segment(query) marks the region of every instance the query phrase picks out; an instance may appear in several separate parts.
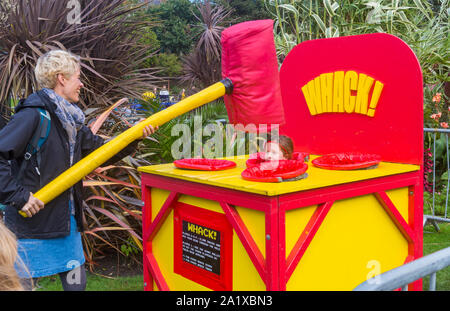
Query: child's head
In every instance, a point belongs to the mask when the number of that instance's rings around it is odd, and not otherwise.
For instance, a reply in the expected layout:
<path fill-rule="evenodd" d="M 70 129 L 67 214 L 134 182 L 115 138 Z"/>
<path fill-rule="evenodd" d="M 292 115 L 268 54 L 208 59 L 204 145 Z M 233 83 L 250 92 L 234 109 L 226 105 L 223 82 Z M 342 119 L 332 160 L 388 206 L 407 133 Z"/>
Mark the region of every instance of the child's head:
<path fill-rule="evenodd" d="M 23 288 L 20 284 L 19 278 L 16 272 L 14 265 L 16 261 L 17 257 L 17 244 L 15 236 L 0 220 L 0 291 L 15 290 L 23 290 Z"/>
<path fill-rule="evenodd" d="M 292 156 L 294 148 L 292 140 L 289 136 L 281 135 L 279 137 L 278 143 L 275 141 L 267 141 L 265 148 L 265 159 L 270 161 L 281 160 L 288 160 L 292 159 Z"/>

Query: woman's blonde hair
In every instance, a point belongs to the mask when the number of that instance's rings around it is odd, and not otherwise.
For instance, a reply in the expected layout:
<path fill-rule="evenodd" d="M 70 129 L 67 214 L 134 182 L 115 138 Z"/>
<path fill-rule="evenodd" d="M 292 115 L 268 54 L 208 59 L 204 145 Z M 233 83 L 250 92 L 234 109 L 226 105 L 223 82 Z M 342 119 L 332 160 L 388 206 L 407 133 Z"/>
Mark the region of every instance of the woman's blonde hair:
<path fill-rule="evenodd" d="M 40 57 L 37 62 L 35 70 L 35 75 L 40 88 L 48 88 L 52 89 L 56 86 L 57 78 L 57 74 L 63 74 L 66 78 L 70 78 L 74 74 L 80 69 L 80 58 L 77 56 L 69 52 L 61 50 L 54 50 L 48 52 Z"/>
<path fill-rule="evenodd" d="M 17 259 L 17 243 L 15 235 L 5 226 L 0 219 L 0 291 L 6 291 L 23 290 L 20 280 L 17 273 L 15 269 L 15 263 Z"/>

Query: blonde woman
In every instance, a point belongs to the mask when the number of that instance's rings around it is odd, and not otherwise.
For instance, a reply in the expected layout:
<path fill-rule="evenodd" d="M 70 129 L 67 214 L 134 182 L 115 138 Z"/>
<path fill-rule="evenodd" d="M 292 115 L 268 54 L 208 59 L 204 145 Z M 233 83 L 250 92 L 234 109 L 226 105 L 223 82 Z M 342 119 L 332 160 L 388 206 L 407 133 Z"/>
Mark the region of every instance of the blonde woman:
<path fill-rule="evenodd" d="M 77 104 L 83 84 L 80 79 L 80 58 L 66 51 L 59 50 L 46 53 L 38 59 L 35 70 L 36 77 L 41 89 L 19 103 L 11 120 L 0 132 L 0 203 L 5 204 L 5 224 L 18 237 L 18 251 L 32 277 L 36 278 L 55 274 L 59 274 L 64 290 L 84 290 L 86 285 L 85 263 L 80 233 L 83 229 L 82 224 L 82 181 L 78 183 L 44 206 L 33 194 L 86 155 L 105 143 L 102 138 L 93 134 L 85 124 L 85 116 Z M 39 152 L 32 154 L 27 149 L 34 133 L 38 129 L 43 112 L 48 112 L 51 120 L 49 133 Z M 110 160 L 105 165 L 114 163 L 135 150 L 138 142 L 133 142 Z M 153 134 L 154 130 L 150 125 L 143 130 L 143 137 Z M 26 278 L 26 274 L 18 268 L 19 276 Z M 17 213 L 21 210 L 27 214 L 27 219 Z"/>

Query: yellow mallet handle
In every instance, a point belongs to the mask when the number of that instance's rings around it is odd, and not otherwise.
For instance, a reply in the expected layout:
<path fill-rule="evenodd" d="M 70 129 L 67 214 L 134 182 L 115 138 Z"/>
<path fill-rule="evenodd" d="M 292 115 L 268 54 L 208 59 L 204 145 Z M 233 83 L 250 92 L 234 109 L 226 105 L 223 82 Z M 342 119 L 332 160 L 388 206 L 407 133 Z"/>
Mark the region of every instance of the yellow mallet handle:
<path fill-rule="evenodd" d="M 59 195 L 68 189 L 105 162 L 133 141 L 142 137 L 144 128 L 150 124 L 154 127 L 159 126 L 187 112 L 219 98 L 227 93 L 231 92 L 232 86 L 230 79 L 226 79 L 212 85 L 209 87 L 153 115 L 125 131 L 115 138 L 97 149 L 75 164 L 33 195 L 46 204 Z M 26 214 L 22 211 L 18 212 L 26 218 Z"/>

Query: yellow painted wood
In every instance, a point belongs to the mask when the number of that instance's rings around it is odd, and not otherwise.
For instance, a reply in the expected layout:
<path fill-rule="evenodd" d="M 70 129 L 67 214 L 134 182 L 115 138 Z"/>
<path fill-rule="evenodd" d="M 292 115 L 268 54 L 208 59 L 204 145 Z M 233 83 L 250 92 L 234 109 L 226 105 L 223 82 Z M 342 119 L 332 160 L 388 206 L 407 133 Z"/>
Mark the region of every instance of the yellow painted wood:
<path fill-rule="evenodd" d="M 261 278 L 254 265 L 250 259 L 247 252 L 237 236 L 236 232 L 234 232 L 233 237 L 233 291 L 244 291 L 248 290 L 255 291 L 262 291 L 266 290 L 266 286 Z M 263 212 L 240 207 L 236 207 L 236 209 L 256 243 L 263 256 L 266 257 L 265 252 L 265 216 Z"/>
<path fill-rule="evenodd" d="M 287 284 L 286 290 L 351 290 L 369 278 L 389 270 L 395 267 L 402 265 L 408 254 L 408 243 L 379 203 L 373 194 L 338 201 L 334 203 Z M 300 211 L 288 214 L 286 224 L 287 240 L 292 249 L 293 240 L 299 237 L 312 212 L 306 209 L 302 216 Z M 296 220 L 301 226 L 296 228 L 296 221 L 288 218 L 293 215 L 301 218 Z"/>
<path fill-rule="evenodd" d="M 291 251 L 297 242 L 300 235 L 303 231 L 316 209 L 318 205 L 313 205 L 311 206 L 303 207 L 286 211 L 285 220 L 285 234 L 286 238 L 285 242 L 286 258 L 288 257 Z"/>
<path fill-rule="evenodd" d="M 152 250 L 157 262 L 168 285 L 171 290 L 209 291 L 210 289 L 201 285 L 173 272 L 174 244 L 173 212 L 171 212 L 152 241 Z M 243 290 L 262 291 L 266 289 L 265 285 L 251 261 L 236 232 L 233 232 L 233 290 Z M 248 209 L 240 207 L 235 207 L 243 221 L 248 227 L 262 253 L 265 254 L 265 220 L 263 212 Z M 178 201 L 223 214 L 223 211 L 218 202 L 192 196 L 182 195 Z M 151 193 L 152 218 L 153 221 L 170 193 L 168 191 L 156 188 L 152 188 Z"/>
<path fill-rule="evenodd" d="M 420 167 L 416 165 L 404 164 L 385 162 L 381 162 L 376 169 L 363 170 L 341 171 L 326 170 L 314 167 L 309 161 L 309 167 L 307 171 L 308 176 L 305 180 L 277 183 L 266 183 L 247 181 L 241 178 L 241 172 L 246 168 L 245 163 L 248 156 L 241 156 L 239 157 L 230 157 L 225 159 L 231 160 L 237 163 L 236 168 L 220 171 L 199 171 L 180 169 L 176 168 L 172 163 L 142 167 L 138 168 L 140 172 L 175 178 L 210 185 L 252 193 L 270 196 L 278 195 L 300 191 L 315 189 L 364 180 L 415 171 L 418 171 Z M 310 161 L 318 156 L 312 155 Z"/>
<path fill-rule="evenodd" d="M 403 187 L 405 188 L 399 188 L 386 191 L 386 193 L 401 215 L 406 222 L 408 222 L 408 217 L 409 213 L 408 209 L 409 197 L 409 192 L 408 187 Z"/>

